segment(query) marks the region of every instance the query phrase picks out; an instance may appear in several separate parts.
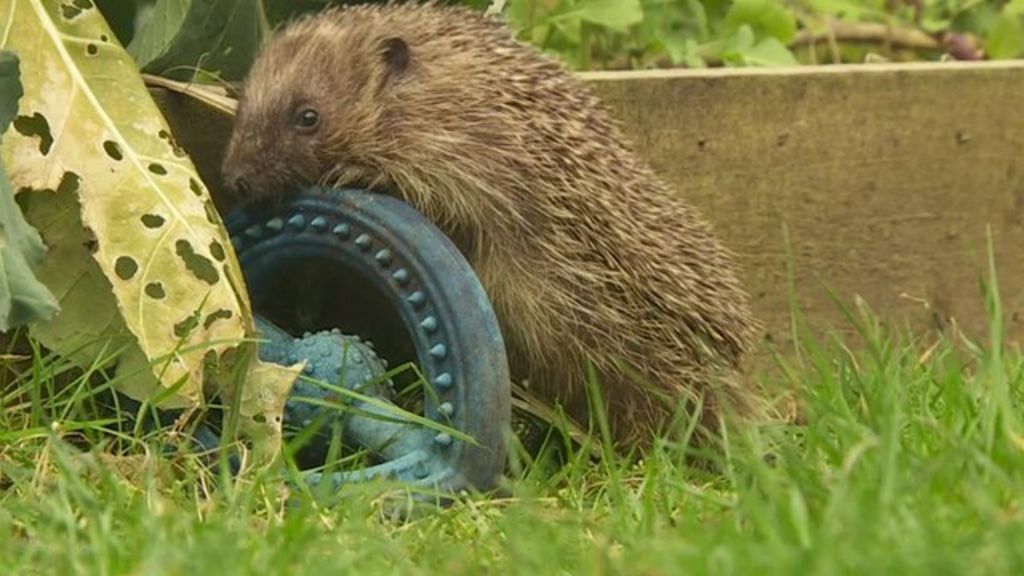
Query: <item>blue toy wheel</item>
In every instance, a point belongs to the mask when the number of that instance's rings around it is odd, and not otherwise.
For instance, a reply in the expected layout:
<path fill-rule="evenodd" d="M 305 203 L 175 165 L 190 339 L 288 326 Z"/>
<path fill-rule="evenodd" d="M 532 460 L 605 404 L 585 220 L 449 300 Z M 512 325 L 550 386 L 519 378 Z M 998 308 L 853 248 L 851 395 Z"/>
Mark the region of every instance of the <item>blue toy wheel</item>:
<path fill-rule="evenodd" d="M 423 377 L 422 416 L 472 438 L 472 443 L 420 424 L 372 422 L 365 416 L 347 416 L 346 424 L 358 441 L 372 442 L 389 437 L 393 442 L 378 450 L 382 463 L 356 471 L 331 475 L 329 480 L 336 485 L 382 475 L 450 491 L 469 489 L 488 490 L 495 487 L 505 465 L 505 436 L 510 426 L 510 379 L 503 340 L 491 304 L 470 265 L 447 237 L 413 208 L 393 197 L 355 189 L 329 190 L 310 188 L 277 205 L 250 206 L 235 210 L 224 219 L 237 253 L 262 332 L 272 341 L 260 351 L 266 360 L 288 363 L 308 358 L 311 371 L 336 374 L 341 368 L 338 359 L 357 358 L 366 375 L 380 375 L 376 355 L 395 364 L 412 362 Z M 339 351 L 329 357 L 308 351 L 325 348 Z M 308 479 L 315 484 L 328 478 L 312 473 Z M 356 357 L 340 349 L 355 344 Z M 395 375 L 396 386 L 410 383 Z M 377 396 L 383 402 L 391 401 L 384 395 Z M 365 340 L 377 345 L 371 350 Z"/>

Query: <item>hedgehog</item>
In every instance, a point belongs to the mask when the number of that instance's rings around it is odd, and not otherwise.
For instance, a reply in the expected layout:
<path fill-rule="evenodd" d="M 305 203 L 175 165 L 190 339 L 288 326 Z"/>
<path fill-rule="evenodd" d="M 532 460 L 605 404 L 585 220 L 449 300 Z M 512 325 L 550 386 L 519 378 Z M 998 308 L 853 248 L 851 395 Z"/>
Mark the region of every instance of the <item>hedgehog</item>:
<path fill-rule="evenodd" d="M 749 414 L 758 403 L 758 392 L 744 377 L 743 364 L 758 327 L 739 277 L 735 256 L 714 234 L 709 223 L 633 151 L 609 110 L 565 64 L 521 41 L 502 20 L 473 10 L 430 3 L 335 7 L 291 21 L 274 32 L 262 46 L 242 86 L 235 122 L 222 167 L 226 187 L 243 202 L 269 200 L 306 186 L 356 186 L 396 196 L 416 208 L 452 239 L 476 272 L 493 305 L 505 340 L 511 373 L 542 400 L 561 406 L 568 416 L 593 427 L 598 408 L 606 415 L 612 439 L 617 446 L 648 446 L 681 413 L 699 413 L 700 430 L 715 431 L 726 413 Z"/>

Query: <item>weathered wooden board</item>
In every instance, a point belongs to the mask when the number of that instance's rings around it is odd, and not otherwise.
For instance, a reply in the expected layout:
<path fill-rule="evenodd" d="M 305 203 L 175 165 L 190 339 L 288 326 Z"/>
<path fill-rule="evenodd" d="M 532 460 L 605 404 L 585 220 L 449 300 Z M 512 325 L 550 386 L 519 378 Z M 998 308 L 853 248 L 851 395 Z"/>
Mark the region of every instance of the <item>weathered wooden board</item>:
<path fill-rule="evenodd" d="M 987 275 L 987 231 L 990 227 L 1010 335 L 1019 342 L 1024 328 L 1024 62 L 1005 63 L 828 66 L 787 70 L 723 70 L 587 75 L 602 97 L 615 109 L 637 149 L 714 223 L 719 234 L 741 257 L 746 281 L 772 340 L 785 342 L 790 312 L 787 289 L 787 264 L 793 265 L 793 280 L 807 320 L 815 327 L 849 328 L 825 287 L 849 303 L 858 295 L 885 317 L 923 331 L 947 327 L 951 318 L 969 334 L 984 335 L 988 325 L 979 281 Z"/>
<path fill-rule="evenodd" d="M 786 343 L 790 315 L 787 268 L 792 263 L 794 283 L 804 314 L 813 327 L 849 329 L 826 290 L 828 286 L 847 302 L 860 295 L 881 315 L 923 331 L 946 328 L 952 319 L 969 334 L 983 335 L 987 327 L 979 281 L 987 275 L 987 229 L 991 231 L 1004 302 L 1011 316 L 1008 328 L 1014 341 L 1024 334 L 1024 62 L 1003 63 L 828 66 L 783 70 L 718 70 L 587 74 L 587 78 L 620 119 L 636 150 L 713 222 L 721 238 L 740 255 L 746 282 L 770 340 Z M 213 185 L 229 120 L 199 109 L 182 98 L 155 92 L 183 146 L 192 152 L 204 177 Z M 788 227 L 789 250 L 783 230 Z"/>

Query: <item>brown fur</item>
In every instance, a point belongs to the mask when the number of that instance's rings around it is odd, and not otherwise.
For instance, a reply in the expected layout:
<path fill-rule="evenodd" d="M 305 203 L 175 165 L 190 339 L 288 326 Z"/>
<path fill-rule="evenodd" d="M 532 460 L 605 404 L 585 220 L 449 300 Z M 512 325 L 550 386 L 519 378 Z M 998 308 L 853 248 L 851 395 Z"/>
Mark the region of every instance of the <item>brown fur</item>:
<path fill-rule="evenodd" d="M 755 325 L 734 269 L 733 256 L 716 240 L 705 221 L 624 145 L 624 138 L 603 105 L 560 63 L 515 40 L 503 23 L 465 9 L 422 5 L 333 9 L 279 30 L 262 50 L 247 80 L 224 169 L 228 179 L 245 178 L 251 196 L 262 196 L 303 183 L 370 185 L 395 191 L 455 239 L 479 275 L 502 324 L 514 376 L 527 377 L 539 395 L 561 401 L 575 417 L 587 420 L 586 359 L 597 367 L 614 437 L 621 442 L 647 444 L 653 429 L 673 408 L 657 398 L 659 390 L 677 406 L 701 394 L 713 421 L 719 414 L 721 398 L 746 406 L 755 395 L 737 379 L 740 358 L 750 346 Z M 314 135 L 302 135 L 291 128 L 295 104 L 309 102 L 321 112 L 322 124 Z M 650 386 L 635 382 L 615 366 L 622 360 L 649 378 Z M 408 47 L 408 65 L 386 49 L 396 37 Z"/>

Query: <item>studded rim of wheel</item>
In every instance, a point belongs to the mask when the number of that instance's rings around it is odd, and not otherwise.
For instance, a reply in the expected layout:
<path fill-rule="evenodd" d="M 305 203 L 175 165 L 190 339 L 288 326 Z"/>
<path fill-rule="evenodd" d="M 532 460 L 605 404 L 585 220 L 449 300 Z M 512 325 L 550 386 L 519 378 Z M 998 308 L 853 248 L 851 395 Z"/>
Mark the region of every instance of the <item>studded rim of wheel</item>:
<path fill-rule="evenodd" d="M 504 343 L 493 309 L 474 271 L 452 242 L 421 214 L 397 198 L 356 189 L 326 190 L 312 187 L 271 208 L 252 207 L 235 210 L 225 219 L 257 315 L 274 281 L 304 262 L 336 267 L 369 282 L 391 309 L 388 313 L 397 315 L 415 354 L 415 361 L 429 388 L 424 391 L 423 415 L 469 436 L 475 444 L 425 429 L 418 447 L 378 465 L 330 478 L 336 484 L 385 475 L 416 484 L 428 484 L 448 491 L 466 489 L 489 490 L 495 486 L 505 465 L 505 437 L 510 424 L 510 378 Z M 311 482 L 324 480 L 312 474 Z"/>

